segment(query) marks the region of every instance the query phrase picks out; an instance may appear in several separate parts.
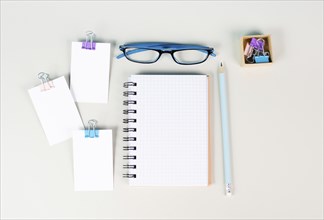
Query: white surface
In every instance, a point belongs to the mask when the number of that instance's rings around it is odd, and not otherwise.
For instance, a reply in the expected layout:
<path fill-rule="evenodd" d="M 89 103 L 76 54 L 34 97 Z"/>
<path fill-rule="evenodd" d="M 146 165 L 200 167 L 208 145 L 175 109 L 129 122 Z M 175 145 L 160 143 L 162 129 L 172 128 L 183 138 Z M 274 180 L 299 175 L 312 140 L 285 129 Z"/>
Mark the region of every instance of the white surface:
<path fill-rule="evenodd" d="M 67 84 L 64 76 L 58 78 L 53 80 L 54 88 L 44 91 L 43 88 L 44 88 L 42 84 L 32 88 L 28 90 L 30 96 L 33 103 L 40 122 L 44 130 L 46 136 L 50 145 L 57 144 L 72 138 L 72 131 L 79 129 L 83 129 L 83 124 L 80 117 L 79 113 L 76 107 Z"/>
<path fill-rule="evenodd" d="M 85 138 L 85 131 L 84 130 L 80 131 L 73 131 L 73 157 L 74 179 L 74 186 L 76 191 L 100 191 L 113 190 L 113 150 L 112 143 L 113 143 L 111 130 L 99 130 L 99 137 L 93 138 Z"/>
<path fill-rule="evenodd" d="M 110 66 L 110 44 L 106 43 L 96 43 L 96 49 L 92 50 L 82 49 L 82 42 L 72 42 L 71 57 L 71 92 L 76 102 L 89 103 L 108 103 L 109 76 Z"/>
<path fill-rule="evenodd" d="M 323 218 L 323 14 L 323 2 L 256 2 L 210 2 L 84 2 L 1 2 L 1 190 L 1 218 L 65 218 L 165 218 L 272 219 L 294 219 Z M 142 72 L 191 71 L 210 74 L 215 77 L 217 61 L 221 59 L 226 62 L 228 81 L 233 167 L 233 178 L 235 194 L 229 199 L 224 194 L 220 123 L 212 124 L 213 164 L 213 185 L 208 187 L 130 187 L 122 176 L 123 135 L 122 130 L 123 90 L 122 83 L 132 74 Z M 109 192 L 75 193 L 73 183 L 72 140 L 53 147 L 49 147 L 26 90 L 37 84 L 37 73 L 41 71 L 50 73 L 54 76 L 69 75 L 71 42 L 82 40 L 86 30 L 94 31 L 98 39 L 114 43 L 113 55 L 120 54 L 117 45 L 132 41 L 170 41 L 202 44 L 214 47 L 219 56 L 197 66 L 179 66 L 167 54 L 153 65 L 143 65 L 132 63 L 125 59 L 112 59 L 109 98 L 108 104 L 77 104 L 84 122 L 96 117 L 101 127 L 113 129 L 115 156 L 114 170 L 115 188 Z M 271 67 L 243 68 L 239 66 L 239 36 L 255 31 L 272 35 L 274 62 Z M 211 114 L 220 120 L 219 102 L 217 89 L 211 84 L 215 104 Z"/>
<path fill-rule="evenodd" d="M 135 118 L 137 122 L 128 124 L 130 128 L 133 127 L 137 129 L 136 133 L 132 132 L 128 134 L 137 138 L 137 140 L 128 142 L 130 146 L 137 146 L 137 151 L 129 151 L 130 155 L 136 155 L 137 159 L 135 161 L 129 160 L 137 165 L 137 169 L 129 173 L 136 173 L 136 178 L 129 179 L 130 185 L 139 186 L 208 186 L 208 77 L 204 75 L 134 75 L 129 78 L 129 81 L 138 83 L 136 87 L 129 87 L 129 91 L 136 91 L 138 95 L 129 97 L 130 100 L 137 100 L 137 105 L 129 105 L 129 109 L 136 109 L 138 113 L 129 115 L 129 118 Z"/>

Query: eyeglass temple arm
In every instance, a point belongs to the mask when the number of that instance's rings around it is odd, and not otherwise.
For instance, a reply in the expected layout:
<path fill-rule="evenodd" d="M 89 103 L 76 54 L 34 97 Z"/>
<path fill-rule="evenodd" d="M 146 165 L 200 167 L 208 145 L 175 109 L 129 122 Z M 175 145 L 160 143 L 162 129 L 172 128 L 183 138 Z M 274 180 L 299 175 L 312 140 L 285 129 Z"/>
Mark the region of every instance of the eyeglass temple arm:
<path fill-rule="evenodd" d="M 130 51 L 124 52 L 128 55 L 130 55 L 136 53 L 142 52 L 150 49 L 135 49 Z M 124 57 L 125 56 L 123 52 L 122 54 L 119 55 L 115 58 L 119 59 Z"/>
<path fill-rule="evenodd" d="M 152 50 L 150 49 L 135 49 L 127 52 L 124 52 L 128 55 L 130 55 L 136 53 L 142 52 L 148 50 Z M 122 54 L 119 55 L 115 58 L 119 59 L 124 57 L 125 56 L 123 52 Z M 204 50 L 197 50 L 203 53 L 208 53 L 208 51 Z M 216 56 L 216 54 L 212 52 L 210 55 L 214 57 Z"/>

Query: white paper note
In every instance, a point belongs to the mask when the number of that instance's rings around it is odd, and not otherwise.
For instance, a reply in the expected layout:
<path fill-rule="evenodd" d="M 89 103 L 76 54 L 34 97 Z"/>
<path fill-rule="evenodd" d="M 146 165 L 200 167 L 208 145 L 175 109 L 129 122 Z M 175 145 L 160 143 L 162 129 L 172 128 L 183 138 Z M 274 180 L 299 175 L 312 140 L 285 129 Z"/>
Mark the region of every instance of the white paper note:
<path fill-rule="evenodd" d="M 71 91 L 75 101 L 77 102 L 90 103 L 107 103 L 108 101 L 109 78 L 110 64 L 110 43 L 96 43 L 96 47 L 95 50 L 82 49 L 82 42 L 72 42 L 71 63 Z"/>
<path fill-rule="evenodd" d="M 113 152 L 112 143 L 113 143 L 111 130 L 99 130 L 99 137 L 95 138 L 86 138 L 84 129 L 81 131 L 75 131 L 73 134 L 73 149 L 74 171 L 74 181 L 75 191 L 102 191 L 113 190 Z"/>
<path fill-rule="evenodd" d="M 52 81 L 54 87 L 47 90 L 43 92 L 43 85 L 37 86 L 29 90 L 28 91 L 46 136 L 50 145 L 53 145 L 64 141 L 72 137 L 72 133 L 74 130 L 83 129 L 84 127 L 78 111 L 71 94 L 64 76 L 62 76 Z"/>

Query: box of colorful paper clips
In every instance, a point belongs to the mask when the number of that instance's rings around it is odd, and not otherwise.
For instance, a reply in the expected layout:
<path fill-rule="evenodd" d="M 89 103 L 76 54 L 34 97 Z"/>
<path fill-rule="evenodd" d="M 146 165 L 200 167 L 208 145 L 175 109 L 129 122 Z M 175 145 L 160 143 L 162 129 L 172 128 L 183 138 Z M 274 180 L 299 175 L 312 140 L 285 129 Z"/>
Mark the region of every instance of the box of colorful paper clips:
<path fill-rule="evenodd" d="M 241 37 L 241 60 L 242 58 L 241 65 L 244 66 L 254 66 L 271 65 L 273 62 L 273 57 L 271 40 L 271 36 L 269 35 L 252 35 L 248 36 L 245 36 Z"/>

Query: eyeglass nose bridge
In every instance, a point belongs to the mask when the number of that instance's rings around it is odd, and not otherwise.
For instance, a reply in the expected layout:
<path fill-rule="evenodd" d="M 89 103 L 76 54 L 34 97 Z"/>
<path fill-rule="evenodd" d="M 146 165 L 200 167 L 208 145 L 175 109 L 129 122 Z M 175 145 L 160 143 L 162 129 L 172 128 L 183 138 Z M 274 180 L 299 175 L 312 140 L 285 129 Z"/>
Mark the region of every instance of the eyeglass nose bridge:
<path fill-rule="evenodd" d="M 159 56 L 155 62 L 160 59 L 163 54 L 169 54 L 173 60 L 177 63 L 178 63 L 174 57 L 174 55 L 173 55 L 175 51 L 169 48 L 164 49 L 160 50 L 160 52 Z"/>
<path fill-rule="evenodd" d="M 162 51 L 160 52 L 165 53 L 171 53 L 175 50 L 171 48 L 164 48 L 160 50 Z"/>

